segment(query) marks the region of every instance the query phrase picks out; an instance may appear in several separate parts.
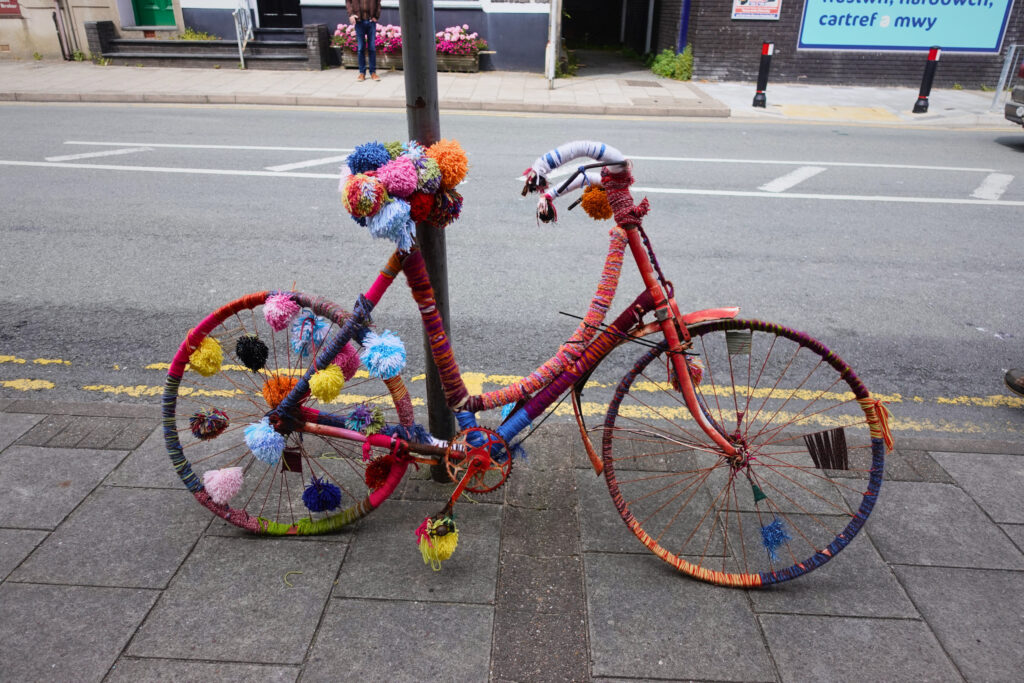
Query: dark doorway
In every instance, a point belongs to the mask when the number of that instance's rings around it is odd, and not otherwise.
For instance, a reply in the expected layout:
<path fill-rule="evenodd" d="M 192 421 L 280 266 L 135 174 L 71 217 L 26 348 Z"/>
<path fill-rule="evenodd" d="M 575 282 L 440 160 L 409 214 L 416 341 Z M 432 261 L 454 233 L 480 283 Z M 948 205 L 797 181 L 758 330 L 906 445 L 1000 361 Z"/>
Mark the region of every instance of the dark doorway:
<path fill-rule="evenodd" d="M 587 48 L 608 48 L 621 46 L 622 42 L 620 33 L 622 12 L 624 0 L 563 0 L 562 36 L 568 49 Z"/>
<path fill-rule="evenodd" d="M 302 28 L 301 16 L 300 0 L 257 0 L 260 28 Z"/>

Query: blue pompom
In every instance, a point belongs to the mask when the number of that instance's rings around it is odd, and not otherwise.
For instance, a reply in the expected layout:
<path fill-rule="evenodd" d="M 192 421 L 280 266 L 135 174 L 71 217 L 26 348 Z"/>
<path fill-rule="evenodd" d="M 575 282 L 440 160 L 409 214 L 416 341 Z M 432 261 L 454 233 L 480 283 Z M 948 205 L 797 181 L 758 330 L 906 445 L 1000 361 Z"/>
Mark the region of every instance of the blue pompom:
<path fill-rule="evenodd" d="M 386 379 L 390 379 L 398 375 L 404 368 L 406 361 L 406 353 L 404 345 L 398 336 L 386 329 L 383 333 L 368 332 L 363 341 L 363 349 L 360 354 L 360 358 L 371 376 Z"/>
<path fill-rule="evenodd" d="M 371 234 L 377 238 L 385 238 L 395 242 L 399 250 L 408 251 L 412 246 L 415 233 L 415 224 L 411 218 L 411 211 L 409 203 L 404 200 L 396 198 L 382 206 L 378 212 L 369 218 L 367 226 Z"/>
<path fill-rule="evenodd" d="M 275 465 L 280 459 L 285 447 L 285 437 L 277 432 L 269 423 L 269 419 L 265 417 L 258 423 L 254 423 L 247 426 L 244 431 L 246 445 L 258 459 L 270 465 Z"/>
<path fill-rule="evenodd" d="M 347 159 L 347 164 L 350 170 L 353 174 L 364 173 L 375 170 L 392 160 L 390 154 L 385 146 L 377 141 L 374 141 L 357 146 Z"/>
<path fill-rule="evenodd" d="M 292 351 L 302 356 L 310 355 L 315 347 L 319 347 L 325 340 L 331 324 L 327 319 L 315 315 L 311 310 L 303 308 L 291 324 L 290 343 Z"/>
<path fill-rule="evenodd" d="M 336 485 L 313 476 L 310 485 L 306 487 L 302 495 L 303 502 L 308 509 L 314 512 L 320 512 L 338 508 L 342 497 L 340 489 Z"/>
<path fill-rule="evenodd" d="M 772 561 L 778 561 L 777 549 L 792 539 L 783 521 L 777 518 L 775 520 L 761 529 L 762 541 Z"/>

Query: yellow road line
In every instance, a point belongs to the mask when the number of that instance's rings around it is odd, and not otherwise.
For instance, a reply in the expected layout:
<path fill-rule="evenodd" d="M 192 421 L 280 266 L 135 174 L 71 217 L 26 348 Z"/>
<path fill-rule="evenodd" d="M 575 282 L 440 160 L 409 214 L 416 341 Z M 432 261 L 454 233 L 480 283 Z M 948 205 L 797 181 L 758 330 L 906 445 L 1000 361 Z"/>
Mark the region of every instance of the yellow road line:
<path fill-rule="evenodd" d="M 33 391 L 49 389 L 53 389 L 56 385 L 52 382 L 45 380 L 21 379 L 7 380 L 0 381 L 0 387 L 13 389 L 23 391 Z"/>
<path fill-rule="evenodd" d="M 60 359 L 37 358 L 30 361 L 34 364 L 45 365 L 58 364 L 71 366 L 71 361 Z M 4 363 L 23 364 L 28 363 L 27 359 L 9 355 L 0 355 L 0 364 Z"/>

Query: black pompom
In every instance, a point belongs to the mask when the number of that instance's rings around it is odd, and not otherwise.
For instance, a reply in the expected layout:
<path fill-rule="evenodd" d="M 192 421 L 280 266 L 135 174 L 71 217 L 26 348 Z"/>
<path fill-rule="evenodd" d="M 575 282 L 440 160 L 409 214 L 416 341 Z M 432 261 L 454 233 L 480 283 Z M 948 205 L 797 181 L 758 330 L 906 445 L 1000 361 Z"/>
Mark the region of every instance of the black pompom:
<path fill-rule="evenodd" d="M 255 335 L 246 335 L 239 338 L 236 344 L 235 352 L 237 357 L 246 367 L 255 372 L 264 368 L 268 355 L 268 346 Z"/>

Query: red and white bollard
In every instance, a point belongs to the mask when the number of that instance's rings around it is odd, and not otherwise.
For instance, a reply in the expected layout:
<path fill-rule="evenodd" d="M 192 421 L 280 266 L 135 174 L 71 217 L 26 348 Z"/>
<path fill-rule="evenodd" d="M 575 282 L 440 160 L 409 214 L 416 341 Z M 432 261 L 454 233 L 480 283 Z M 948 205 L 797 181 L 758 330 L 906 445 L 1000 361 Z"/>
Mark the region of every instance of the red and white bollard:
<path fill-rule="evenodd" d="M 763 42 L 762 47 L 758 78 L 756 89 L 756 93 L 753 100 L 753 107 L 766 108 L 766 96 L 765 94 L 772 55 L 774 50 L 774 44 L 770 42 Z"/>
<path fill-rule="evenodd" d="M 938 46 L 934 46 L 929 49 L 928 59 L 921 85 L 918 98 L 913 108 L 913 113 L 927 113 L 929 104 L 928 100 L 941 50 Z"/>

